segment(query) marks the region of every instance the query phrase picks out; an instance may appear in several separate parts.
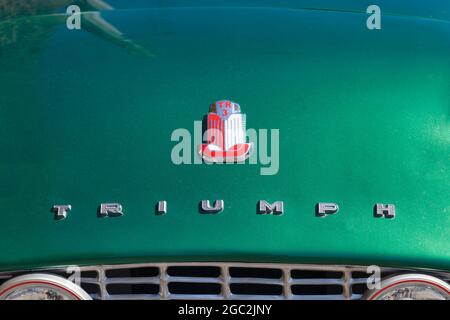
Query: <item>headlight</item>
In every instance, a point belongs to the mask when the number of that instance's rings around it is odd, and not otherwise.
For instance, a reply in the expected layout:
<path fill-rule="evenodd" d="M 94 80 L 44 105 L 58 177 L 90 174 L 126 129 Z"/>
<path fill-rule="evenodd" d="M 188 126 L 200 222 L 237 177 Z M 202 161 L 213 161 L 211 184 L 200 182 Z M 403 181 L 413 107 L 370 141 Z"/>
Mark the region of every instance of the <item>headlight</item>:
<path fill-rule="evenodd" d="M 428 275 L 418 274 L 407 274 L 395 276 L 382 280 L 380 289 L 369 290 L 366 294 L 364 298 L 368 300 L 450 300 L 450 285 L 440 279 Z"/>
<path fill-rule="evenodd" d="M 4 283 L 0 288 L 0 300 L 91 300 L 91 298 L 84 290 L 67 279 L 57 276 L 45 274 L 31 274 L 22 276 L 16 277 Z"/>

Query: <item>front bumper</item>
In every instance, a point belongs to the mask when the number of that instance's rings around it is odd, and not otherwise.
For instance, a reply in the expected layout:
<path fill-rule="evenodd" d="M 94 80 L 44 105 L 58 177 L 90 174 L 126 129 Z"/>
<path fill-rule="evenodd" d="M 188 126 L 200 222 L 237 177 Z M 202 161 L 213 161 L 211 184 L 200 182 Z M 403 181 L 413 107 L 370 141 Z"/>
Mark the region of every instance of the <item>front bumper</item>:
<path fill-rule="evenodd" d="M 367 288 L 368 278 L 372 275 L 366 266 L 287 264 L 265 263 L 245 263 L 211 262 L 205 263 L 188 262 L 184 263 L 154 263 L 88 266 L 68 266 L 0 273 L 0 284 L 15 276 L 34 272 L 54 274 L 68 278 L 78 284 L 95 300 L 152 299 L 229 299 L 240 300 L 255 299 L 284 300 L 354 300 L 361 299 Z M 431 270 L 404 269 L 381 267 L 381 277 L 397 274 L 416 272 L 432 275 L 450 283 L 450 273 Z"/>

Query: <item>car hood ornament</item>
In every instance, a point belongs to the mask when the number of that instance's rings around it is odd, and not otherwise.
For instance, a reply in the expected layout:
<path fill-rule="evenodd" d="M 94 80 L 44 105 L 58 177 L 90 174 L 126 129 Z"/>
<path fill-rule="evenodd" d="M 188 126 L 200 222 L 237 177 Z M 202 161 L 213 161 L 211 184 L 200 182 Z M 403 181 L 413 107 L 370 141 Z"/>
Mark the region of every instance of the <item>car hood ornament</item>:
<path fill-rule="evenodd" d="M 246 143 L 246 115 L 241 113 L 241 109 L 239 104 L 227 100 L 223 100 L 210 104 L 209 113 L 203 118 L 203 134 L 204 142 L 199 148 L 199 154 L 202 159 L 209 162 L 225 162 L 229 163 L 238 162 L 242 162 L 249 157 L 252 150 L 252 143 Z"/>

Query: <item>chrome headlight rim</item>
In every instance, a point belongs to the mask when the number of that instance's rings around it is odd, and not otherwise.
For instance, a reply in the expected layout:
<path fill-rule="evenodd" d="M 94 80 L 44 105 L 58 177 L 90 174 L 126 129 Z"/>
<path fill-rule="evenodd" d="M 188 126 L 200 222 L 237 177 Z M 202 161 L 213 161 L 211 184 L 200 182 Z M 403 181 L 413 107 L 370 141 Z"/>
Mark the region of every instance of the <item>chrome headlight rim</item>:
<path fill-rule="evenodd" d="M 68 300 L 92 300 L 91 296 L 87 293 L 79 286 L 72 282 L 62 277 L 50 274 L 42 274 L 37 273 L 33 274 L 28 274 L 15 277 L 7 281 L 0 286 L 0 300 L 6 300 L 14 291 L 24 290 L 41 287 L 42 288 L 51 288 L 60 292 L 64 295 L 72 298 Z"/>
<path fill-rule="evenodd" d="M 379 289 L 371 289 L 366 292 L 363 297 L 364 300 L 377 300 L 382 294 L 387 292 L 389 289 L 392 290 L 397 286 L 402 286 L 409 283 L 413 287 L 415 283 L 422 286 L 425 285 L 430 285 L 442 292 L 444 296 L 446 295 L 448 300 L 450 297 L 450 284 L 436 277 L 426 274 L 410 273 L 408 274 L 399 274 L 390 276 L 386 278 L 382 279 L 381 284 Z"/>

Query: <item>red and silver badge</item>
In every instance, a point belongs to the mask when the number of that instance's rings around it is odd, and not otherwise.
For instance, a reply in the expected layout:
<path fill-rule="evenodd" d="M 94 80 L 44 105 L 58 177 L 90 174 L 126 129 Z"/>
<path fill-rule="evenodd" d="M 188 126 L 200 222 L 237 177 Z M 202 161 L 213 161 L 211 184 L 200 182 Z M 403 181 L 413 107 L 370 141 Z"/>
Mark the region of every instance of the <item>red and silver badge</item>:
<path fill-rule="evenodd" d="M 241 113 L 241 109 L 239 104 L 226 100 L 221 100 L 210 105 L 209 113 L 205 117 L 203 123 L 205 143 L 200 146 L 199 154 L 205 160 L 211 162 L 241 162 L 248 158 L 252 149 L 252 143 L 246 143 L 246 131 L 245 114 Z"/>

